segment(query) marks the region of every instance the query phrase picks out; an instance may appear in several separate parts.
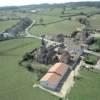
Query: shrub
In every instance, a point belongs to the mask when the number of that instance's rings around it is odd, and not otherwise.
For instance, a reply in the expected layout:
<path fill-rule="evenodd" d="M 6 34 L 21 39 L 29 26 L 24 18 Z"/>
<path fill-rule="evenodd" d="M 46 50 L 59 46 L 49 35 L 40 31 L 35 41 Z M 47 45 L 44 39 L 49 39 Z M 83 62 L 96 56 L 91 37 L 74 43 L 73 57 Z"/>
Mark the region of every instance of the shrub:
<path fill-rule="evenodd" d="M 93 55 L 87 54 L 89 55 L 86 55 L 85 59 L 85 63 L 93 65 L 96 64 L 97 60 L 97 57 Z"/>

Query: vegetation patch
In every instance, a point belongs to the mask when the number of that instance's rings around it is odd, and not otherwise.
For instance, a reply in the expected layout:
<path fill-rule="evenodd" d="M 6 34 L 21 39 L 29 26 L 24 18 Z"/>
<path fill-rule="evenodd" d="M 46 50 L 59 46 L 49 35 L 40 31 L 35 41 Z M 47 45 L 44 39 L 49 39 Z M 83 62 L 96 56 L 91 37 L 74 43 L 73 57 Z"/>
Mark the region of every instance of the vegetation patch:
<path fill-rule="evenodd" d="M 94 69 L 94 73 L 93 71 L 89 71 L 84 69 L 81 69 L 80 74 L 80 79 L 76 79 L 75 85 L 74 86 L 71 91 L 72 92 L 68 95 L 68 99 L 71 100 L 99 100 L 100 98 L 100 94 L 99 96 L 100 90 L 100 89 L 97 88 L 100 88 L 100 84 L 99 86 L 100 82 L 100 77 L 99 79 L 100 75 L 100 70 L 99 72 L 95 70 Z"/>
<path fill-rule="evenodd" d="M 95 65 L 98 59 L 96 56 L 89 54 L 87 54 L 85 58 L 85 63 L 94 65 L 94 63 Z"/>
<path fill-rule="evenodd" d="M 89 45 L 89 50 L 95 51 L 96 52 L 100 52 L 100 38 L 96 38 L 96 40 L 93 44 Z"/>

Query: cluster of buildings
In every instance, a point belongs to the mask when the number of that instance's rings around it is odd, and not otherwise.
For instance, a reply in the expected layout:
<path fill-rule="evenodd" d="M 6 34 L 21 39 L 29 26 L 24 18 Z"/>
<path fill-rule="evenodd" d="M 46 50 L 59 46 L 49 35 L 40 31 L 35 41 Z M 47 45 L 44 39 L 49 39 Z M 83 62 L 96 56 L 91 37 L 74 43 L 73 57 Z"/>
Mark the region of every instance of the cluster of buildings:
<path fill-rule="evenodd" d="M 52 60 L 56 63 L 53 63 L 53 66 L 51 66 L 47 73 L 40 79 L 40 85 L 41 85 L 46 88 L 54 91 L 59 91 L 61 88 L 64 82 L 67 78 L 72 70 L 76 67 L 76 65 L 80 60 L 80 55 L 83 53 L 81 48 L 76 46 L 74 47 L 75 46 L 71 46 L 71 48 L 66 48 L 66 46 L 62 47 L 64 46 L 56 46 L 50 50 L 48 50 L 50 54 L 48 57 L 50 58 L 51 56 L 51 60 Z M 41 54 L 45 54 L 45 52 L 42 52 L 41 53 Z M 58 60 L 56 60 L 52 58 L 56 58 Z M 53 50 L 55 52 L 50 52 Z M 42 51 L 44 50 L 44 46 L 43 49 Z M 42 61 L 44 59 L 43 57 Z M 41 49 L 39 50 L 41 51 Z M 48 60 L 47 58 L 46 60 Z"/>
<path fill-rule="evenodd" d="M 49 64 L 53 65 L 48 71 L 40 80 L 40 85 L 41 85 L 46 88 L 52 90 L 58 90 L 56 91 L 60 90 L 60 89 L 63 84 L 65 80 L 69 75 L 71 71 L 75 69 L 76 65 L 80 62 L 80 58 L 82 57 L 80 57 L 84 52 L 84 47 L 88 45 L 87 44 L 92 42 L 94 40 L 89 33 L 85 32 L 81 32 L 77 33 L 76 35 L 76 32 L 74 37 L 68 37 L 61 34 L 60 34 L 56 36 L 50 36 L 46 39 L 50 40 L 55 41 L 59 44 L 54 44 L 48 45 L 48 44 L 46 45 L 44 37 L 46 37 L 43 35 L 41 40 L 41 44 L 40 48 L 39 48 L 35 50 L 35 48 L 31 53 L 30 52 L 28 56 L 25 56 L 29 59 L 30 59 L 30 55 L 32 55 L 31 59 L 32 58 L 35 61 L 39 63 L 48 65 Z"/>

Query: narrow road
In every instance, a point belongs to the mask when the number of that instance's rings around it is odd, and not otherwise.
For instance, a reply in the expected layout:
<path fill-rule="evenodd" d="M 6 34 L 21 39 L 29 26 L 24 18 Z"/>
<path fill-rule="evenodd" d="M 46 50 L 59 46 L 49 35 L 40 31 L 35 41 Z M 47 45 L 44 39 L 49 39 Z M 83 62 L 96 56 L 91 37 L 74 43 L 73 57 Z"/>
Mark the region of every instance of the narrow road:
<path fill-rule="evenodd" d="M 92 52 L 94 51 L 84 50 L 85 53 L 87 53 L 100 57 L 100 53 Z"/>
<path fill-rule="evenodd" d="M 24 37 L 31 38 L 35 38 L 41 40 L 43 38 L 38 36 L 32 35 L 29 31 L 29 30 L 34 24 L 35 26 L 36 21 L 34 20 L 31 25 L 27 28 L 25 30 L 26 36 Z M 51 44 L 57 44 L 57 45 L 61 44 L 61 43 L 49 40 L 45 38 L 44 39 L 45 41 L 50 43 Z"/>
<path fill-rule="evenodd" d="M 30 28 L 34 25 L 36 24 L 36 21 L 34 20 L 32 23 L 28 28 L 25 29 L 26 36 L 25 37 L 27 37 L 27 38 L 35 38 L 40 40 L 42 39 L 42 37 L 36 36 L 32 34 L 29 31 Z M 85 53 L 93 54 L 93 55 L 98 56 L 100 57 L 100 53 L 96 53 L 97 52 L 89 51 L 89 50 L 84 50 Z M 52 45 L 52 44 L 56 44 L 57 45 L 62 44 L 58 42 L 52 41 L 45 38 L 44 40 L 50 44 Z M 98 36 L 98 35 L 95 34 L 95 36 Z M 99 36 L 100 36 L 100 35 Z"/>
<path fill-rule="evenodd" d="M 97 37 L 98 38 L 99 37 L 100 39 L 100 34 L 98 33 L 92 34 L 93 37 Z"/>

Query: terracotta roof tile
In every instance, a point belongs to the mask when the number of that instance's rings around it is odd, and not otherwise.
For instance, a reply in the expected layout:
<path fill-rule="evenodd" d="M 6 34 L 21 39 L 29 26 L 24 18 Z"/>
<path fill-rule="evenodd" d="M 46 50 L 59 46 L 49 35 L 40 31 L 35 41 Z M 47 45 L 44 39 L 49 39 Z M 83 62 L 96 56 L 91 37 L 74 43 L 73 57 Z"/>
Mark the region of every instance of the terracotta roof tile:
<path fill-rule="evenodd" d="M 51 67 L 48 72 L 48 73 L 44 75 L 40 81 L 47 81 L 51 84 L 53 84 L 57 85 L 63 77 L 63 76 L 68 69 L 70 67 L 66 64 L 62 63 L 57 63 Z"/>
<path fill-rule="evenodd" d="M 55 73 L 56 73 L 63 76 L 64 75 L 66 70 L 68 70 L 69 66 L 67 64 L 61 63 L 57 63 L 51 67 L 48 72 L 52 73 L 50 72 Z"/>
<path fill-rule="evenodd" d="M 54 84 L 55 85 L 59 83 L 62 78 L 62 76 L 60 76 L 55 73 L 47 73 L 47 74 L 43 76 L 43 78 L 39 81 L 47 81 L 51 84 Z"/>

